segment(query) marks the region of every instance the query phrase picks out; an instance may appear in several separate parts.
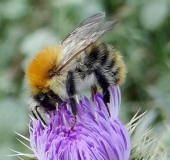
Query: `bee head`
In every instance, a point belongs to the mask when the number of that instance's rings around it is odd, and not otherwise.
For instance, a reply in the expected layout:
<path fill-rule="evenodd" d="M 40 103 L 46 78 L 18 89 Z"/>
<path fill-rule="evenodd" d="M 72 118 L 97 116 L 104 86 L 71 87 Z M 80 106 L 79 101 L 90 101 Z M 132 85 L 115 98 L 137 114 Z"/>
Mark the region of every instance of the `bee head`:
<path fill-rule="evenodd" d="M 50 96 L 48 93 L 42 93 L 42 92 L 38 94 L 34 96 L 33 95 L 34 100 L 38 102 L 41 107 L 42 107 L 47 111 L 51 111 L 56 109 L 56 101 L 51 97 Z"/>

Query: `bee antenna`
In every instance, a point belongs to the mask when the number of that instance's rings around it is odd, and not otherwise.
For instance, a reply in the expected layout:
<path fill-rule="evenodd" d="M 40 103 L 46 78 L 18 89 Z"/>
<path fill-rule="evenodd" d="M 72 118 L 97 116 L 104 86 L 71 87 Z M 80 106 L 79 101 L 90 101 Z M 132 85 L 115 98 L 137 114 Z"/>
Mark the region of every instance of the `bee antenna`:
<path fill-rule="evenodd" d="M 44 120 L 39 112 L 37 108 L 40 106 L 36 106 L 35 109 L 36 112 L 42 123 L 47 126 L 46 122 Z"/>

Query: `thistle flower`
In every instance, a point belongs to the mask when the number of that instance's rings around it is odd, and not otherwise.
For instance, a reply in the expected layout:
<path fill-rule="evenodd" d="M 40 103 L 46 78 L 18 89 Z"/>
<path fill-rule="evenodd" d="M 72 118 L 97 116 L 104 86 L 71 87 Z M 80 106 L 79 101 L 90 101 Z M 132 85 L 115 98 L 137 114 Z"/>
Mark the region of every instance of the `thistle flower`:
<path fill-rule="evenodd" d="M 30 128 L 30 141 L 31 147 L 36 157 L 40 160 L 92 160 L 128 160 L 130 153 L 130 137 L 126 127 L 122 124 L 118 118 L 118 115 L 120 107 L 120 100 L 121 102 L 119 87 L 109 89 L 111 95 L 109 107 L 111 113 L 111 117 L 109 117 L 108 112 L 105 105 L 103 101 L 102 95 L 98 92 L 94 97 L 94 101 L 90 100 L 86 97 L 82 97 L 77 105 L 78 112 L 76 125 L 72 131 L 71 129 L 74 119 L 70 109 L 69 104 L 65 103 L 60 105 L 57 111 L 51 113 L 51 117 L 49 119 L 49 125 L 44 128 L 39 120 L 32 120 L 32 128 Z"/>
<path fill-rule="evenodd" d="M 131 151 L 130 160 L 166 160 L 167 156 L 167 151 L 166 147 L 162 144 L 162 135 L 154 135 L 153 133 L 155 132 L 153 128 L 149 127 L 148 129 L 145 123 L 146 123 L 147 120 L 147 117 L 145 116 L 146 119 L 144 119 L 145 112 L 137 117 L 138 113 L 138 111 L 127 125 L 127 127 L 131 136 Z M 148 115 L 147 115 L 147 116 L 151 117 Z"/>
<path fill-rule="evenodd" d="M 144 132 L 141 132 L 140 126 L 141 122 L 146 121 L 147 117 L 144 118 L 145 112 L 139 116 L 137 112 L 129 123 L 125 126 L 121 124 L 120 120 L 118 119 L 118 115 L 120 107 L 120 102 L 121 100 L 119 88 L 111 88 L 110 91 L 111 94 L 109 107 L 111 111 L 111 116 L 112 117 L 108 118 L 108 113 L 105 105 L 102 98 L 101 94 L 97 93 L 97 94 L 94 98 L 94 102 L 90 100 L 85 97 L 80 98 L 80 101 L 78 105 L 78 120 L 75 127 L 73 131 L 70 129 L 74 120 L 71 112 L 69 109 L 69 104 L 63 104 L 59 107 L 58 111 L 51 113 L 51 117 L 49 120 L 49 125 L 43 128 L 42 124 L 39 120 L 35 120 L 35 119 L 31 121 L 32 127 L 29 124 L 30 132 L 30 139 L 27 138 L 18 133 L 15 133 L 21 138 L 28 141 L 31 145 L 31 148 L 24 142 L 18 139 L 21 143 L 29 149 L 35 153 L 33 154 L 27 154 L 12 150 L 15 154 L 9 156 L 16 156 L 23 160 L 20 156 L 23 156 L 35 159 L 42 160 L 52 159 L 53 160 L 57 159 L 64 160 L 88 159 L 107 160 L 139 160 L 143 159 L 150 160 L 165 160 L 167 156 L 167 151 L 166 147 L 162 144 L 160 136 L 155 137 L 152 134 L 153 129 L 147 127 Z M 131 149 L 130 147 L 130 141 L 129 135 L 131 136 Z M 128 129 L 128 134 L 126 128 L 126 126 Z M 130 148 L 132 153 L 130 155 Z"/>

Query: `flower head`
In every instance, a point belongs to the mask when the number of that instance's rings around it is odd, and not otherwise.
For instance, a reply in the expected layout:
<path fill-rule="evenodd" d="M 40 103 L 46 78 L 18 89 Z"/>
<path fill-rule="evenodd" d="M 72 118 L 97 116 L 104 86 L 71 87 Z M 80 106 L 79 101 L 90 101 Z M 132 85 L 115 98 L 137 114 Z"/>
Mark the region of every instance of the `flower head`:
<path fill-rule="evenodd" d="M 57 111 L 51 112 L 51 116 L 49 119 L 49 125 L 44 128 L 39 120 L 32 120 L 32 128 L 30 128 L 30 139 L 31 147 L 34 153 L 39 160 L 104 160 L 128 160 L 130 155 L 130 137 L 126 128 L 120 121 L 118 118 L 119 111 L 121 98 L 120 93 L 118 86 L 110 89 L 110 102 L 109 107 L 111 114 L 110 118 L 101 94 L 97 93 L 94 97 L 94 101 L 89 99 L 85 97 L 81 97 L 77 105 L 78 114 L 77 115 L 77 121 L 75 126 L 73 130 L 71 130 L 74 120 L 74 118 L 72 114 L 68 103 L 64 103 L 60 105 Z"/>

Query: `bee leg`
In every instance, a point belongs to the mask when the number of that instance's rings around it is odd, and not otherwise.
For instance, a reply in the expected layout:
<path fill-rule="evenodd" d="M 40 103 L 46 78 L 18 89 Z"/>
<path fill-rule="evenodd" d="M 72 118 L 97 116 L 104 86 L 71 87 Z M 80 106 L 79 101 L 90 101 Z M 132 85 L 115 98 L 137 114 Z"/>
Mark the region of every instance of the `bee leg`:
<path fill-rule="evenodd" d="M 102 89 L 103 95 L 103 99 L 105 103 L 109 116 L 110 118 L 111 115 L 108 104 L 106 104 L 110 102 L 110 94 L 108 89 L 110 84 L 109 83 L 105 75 L 102 73 L 100 68 L 97 69 L 95 69 L 94 72 L 95 75 L 99 85 Z"/>
<path fill-rule="evenodd" d="M 93 102 L 94 100 L 94 95 L 96 94 L 97 90 L 97 86 L 96 85 L 92 85 L 91 88 L 91 95 Z"/>
<path fill-rule="evenodd" d="M 35 109 L 36 112 L 41 121 L 44 125 L 48 125 L 46 123 L 39 112 L 37 108 L 40 106 L 36 106 Z"/>
<path fill-rule="evenodd" d="M 72 112 L 74 116 L 74 123 L 72 127 L 72 129 L 73 129 L 77 121 L 77 110 L 76 101 L 74 97 L 73 97 L 76 93 L 75 83 L 74 78 L 73 72 L 71 71 L 69 71 L 67 76 L 66 83 L 66 89 L 67 93 L 70 98 L 69 99 Z"/>
<path fill-rule="evenodd" d="M 104 89 L 103 92 L 103 99 L 107 108 L 108 114 L 109 112 L 109 117 L 111 117 L 111 115 L 108 104 L 110 101 L 110 94 L 108 89 Z"/>
<path fill-rule="evenodd" d="M 103 92 L 103 99 L 105 103 L 110 103 L 110 94 L 108 89 L 104 89 Z"/>
<path fill-rule="evenodd" d="M 72 131 L 77 121 L 77 113 L 76 100 L 72 97 L 68 100 L 70 100 L 71 109 L 74 116 L 74 122 L 72 128 L 71 126 Z"/>

